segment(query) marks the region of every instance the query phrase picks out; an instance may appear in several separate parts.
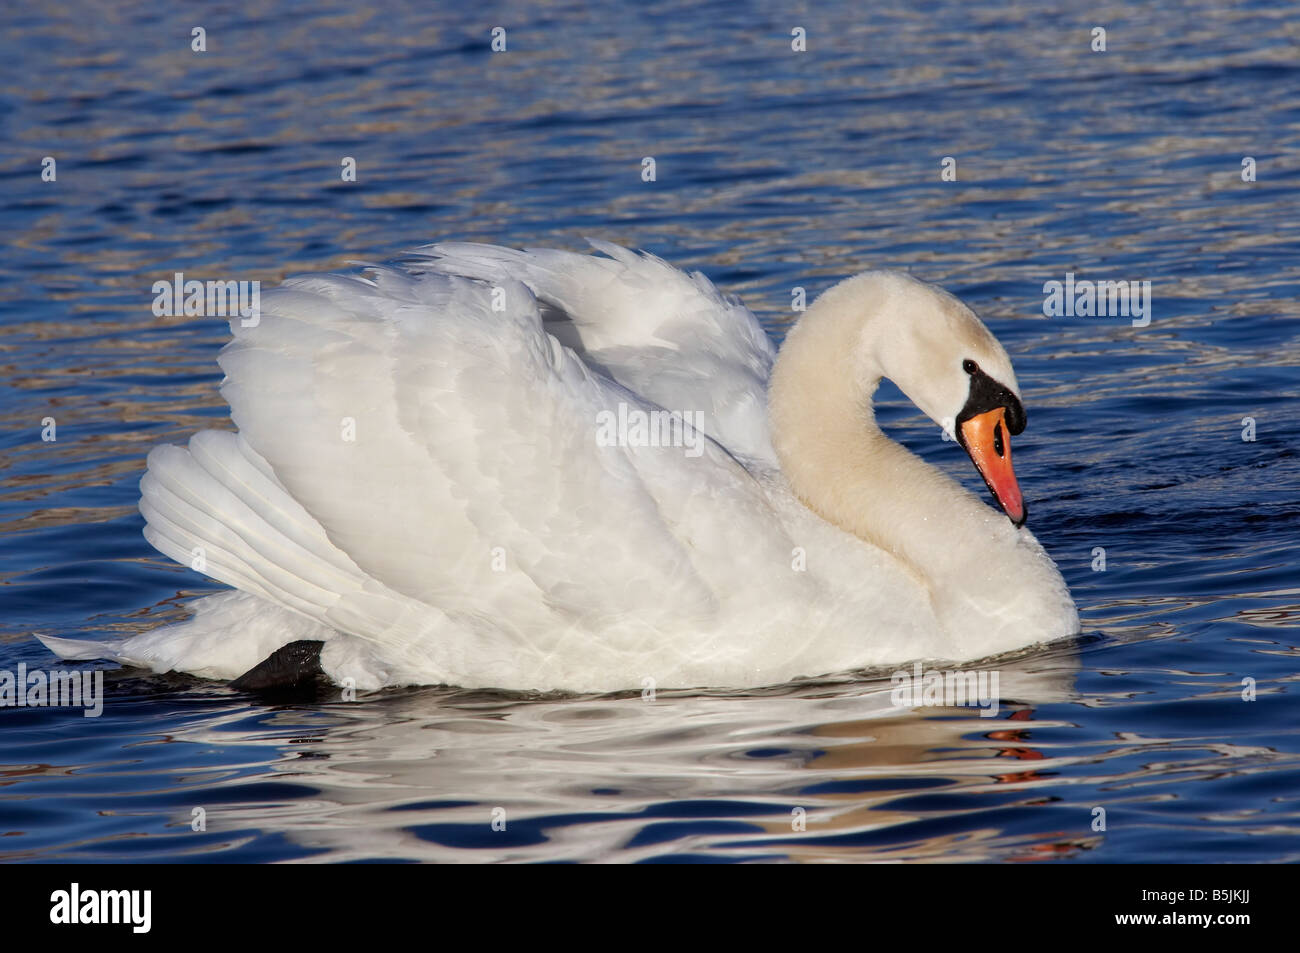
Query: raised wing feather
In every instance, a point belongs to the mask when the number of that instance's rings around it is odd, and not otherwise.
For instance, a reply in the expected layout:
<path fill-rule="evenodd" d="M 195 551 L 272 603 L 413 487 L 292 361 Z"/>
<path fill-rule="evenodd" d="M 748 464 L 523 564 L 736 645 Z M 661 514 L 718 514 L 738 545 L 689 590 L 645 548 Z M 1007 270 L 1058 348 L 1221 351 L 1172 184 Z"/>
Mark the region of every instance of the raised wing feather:
<path fill-rule="evenodd" d="M 752 313 L 734 298 L 722 295 L 702 273 L 686 274 L 649 253 L 637 253 L 608 242 L 590 242 L 608 258 L 551 249 L 520 250 L 472 243 L 441 243 L 424 247 L 412 268 L 499 282 L 522 281 L 542 304 L 548 332 L 580 354 L 585 362 L 649 401 L 671 410 L 702 412 L 705 430 L 732 453 L 775 466 L 766 420 L 766 385 L 775 356 L 774 347 Z"/>

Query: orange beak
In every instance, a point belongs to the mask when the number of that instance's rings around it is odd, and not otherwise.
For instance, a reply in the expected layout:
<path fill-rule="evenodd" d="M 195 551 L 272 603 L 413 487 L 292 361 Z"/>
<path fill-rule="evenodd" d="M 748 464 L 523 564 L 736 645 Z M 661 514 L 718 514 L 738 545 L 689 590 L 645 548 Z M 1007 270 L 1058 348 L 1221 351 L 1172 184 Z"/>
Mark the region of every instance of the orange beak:
<path fill-rule="evenodd" d="M 999 408 L 971 417 L 960 425 L 959 438 L 995 499 L 1016 527 L 1022 526 L 1027 518 L 1027 510 L 1012 466 L 1010 436 L 1005 417 L 1005 408 Z"/>

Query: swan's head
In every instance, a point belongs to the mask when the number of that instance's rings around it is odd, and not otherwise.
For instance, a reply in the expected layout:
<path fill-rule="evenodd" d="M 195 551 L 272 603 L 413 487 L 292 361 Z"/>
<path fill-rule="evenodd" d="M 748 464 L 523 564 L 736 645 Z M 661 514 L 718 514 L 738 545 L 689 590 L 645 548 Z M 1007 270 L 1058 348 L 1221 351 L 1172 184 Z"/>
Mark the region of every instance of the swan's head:
<path fill-rule="evenodd" d="M 1012 466 L 1010 438 L 1024 431 L 1025 415 L 1016 378 L 1005 350 L 969 308 L 944 290 L 899 272 L 873 271 L 846 280 L 827 291 L 804 317 L 811 333 L 804 335 L 800 326 L 790 335 L 808 339 L 824 336 L 810 330 L 819 325 L 828 328 L 819 347 L 844 349 L 852 362 L 856 389 L 868 398 L 881 376 L 889 379 L 966 450 L 999 506 L 1017 527 L 1024 524 L 1028 512 Z M 815 311 L 822 317 L 809 323 Z"/>
<path fill-rule="evenodd" d="M 938 287 L 897 272 L 871 272 L 852 279 L 879 313 L 874 321 L 864 322 L 862 342 L 864 361 L 875 361 L 881 374 L 894 382 L 918 407 L 959 442 L 968 454 L 999 506 L 1017 527 L 1025 523 L 1027 511 L 1012 464 L 1010 436 L 1019 435 L 1025 427 L 1025 416 L 1015 375 L 1005 350 L 974 313 L 956 297 Z"/>

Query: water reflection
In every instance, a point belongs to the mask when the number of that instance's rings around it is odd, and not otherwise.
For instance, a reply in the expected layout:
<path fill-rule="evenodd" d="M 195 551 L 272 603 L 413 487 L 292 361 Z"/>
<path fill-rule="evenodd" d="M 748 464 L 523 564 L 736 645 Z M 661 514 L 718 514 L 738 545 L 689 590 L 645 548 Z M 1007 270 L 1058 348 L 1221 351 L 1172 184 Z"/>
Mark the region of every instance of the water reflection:
<path fill-rule="evenodd" d="M 249 828 L 285 832 L 295 843 L 339 860 L 381 856 L 444 860 L 609 859 L 638 860 L 673 851 L 704 849 L 738 858 L 839 856 L 845 859 L 939 856 L 970 859 L 1006 851 L 1008 832 L 996 829 L 957 838 L 924 830 L 933 811 L 906 807 L 920 793 L 966 801 L 975 812 L 1034 800 L 1033 794 L 1003 794 L 1004 789 L 1031 785 L 1076 759 L 1037 747 L 1032 736 L 1040 728 L 1061 726 L 1036 714 L 1039 707 L 1070 701 L 1078 661 L 1064 652 L 1051 659 L 1012 663 L 1000 667 L 1002 707 L 997 718 L 981 718 L 971 709 L 899 709 L 891 703 L 889 680 L 814 683 L 762 692 L 702 694 L 662 692 L 652 701 L 637 695 L 545 700 L 423 690 L 315 709 L 284 709 L 251 718 L 243 709 L 204 721 L 173 735 L 172 742 L 258 749 L 274 743 L 280 754 L 267 773 L 204 787 L 263 786 L 269 778 L 305 787 L 293 801 L 259 804 L 248 798 L 207 812 L 208 832 Z M 491 829 L 495 808 L 504 809 L 505 831 Z M 806 830 L 795 831 L 796 809 L 803 809 Z"/>

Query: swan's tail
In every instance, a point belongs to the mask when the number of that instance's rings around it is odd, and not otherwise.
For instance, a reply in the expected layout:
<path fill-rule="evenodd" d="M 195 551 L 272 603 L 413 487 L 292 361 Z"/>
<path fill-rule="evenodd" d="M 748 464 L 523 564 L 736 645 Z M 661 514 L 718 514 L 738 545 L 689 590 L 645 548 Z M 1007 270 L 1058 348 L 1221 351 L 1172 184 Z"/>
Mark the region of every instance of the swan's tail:
<path fill-rule="evenodd" d="M 330 640 L 339 634 L 322 620 L 345 592 L 358 590 L 364 579 L 359 569 L 329 541 L 320 525 L 279 484 L 267 463 L 236 433 L 207 431 L 194 435 L 187 448 L 161 445 L 149 453 L 147 471 L 142 480 L 140 509 L 147 522 L 144 535 L 155 548 L 178 562 L 242 591 L 216 594 L 193 602 L 191 619 L 115 643 L 41 637 L 47 648 L 66 659 L 108 658 L 157 671 L 181 670 L 209 678 L 237 678 L 287 643 L 303 639 Z"/>
<path fill-rule="evenodd" d="M 487 640 L 506 638 L 487 621 L 478 626 L 452 620 L 440 608 L 402 595 L 369 576 L 330 540 L 322 526 L 282 485 L 267 462 L 238 433 L 206 431 L 194 435 L 188 447 L 160 446 L 151 451 L 141 489 L 140 509 L 147 522 L 144 535 L 155 548 L 178 562 L 241 591 L 211 595 L 192 603 L 193 618 L 117 642 L 41 638 L 50 650 L 67 659 L 106 658 L 159 671 L 178 670 L 210 678 L 237 679 L 292 641 L 322 641 L 320 663 L 326 675 L 338 683 L 362 689 L 422 682 L 430 671 L 458 672 L 450 657 L 458 643 L 449 635 L 481 630 Z"/>
<path fill-rule="evenodd" d="M 269 465 L 236 433 L 203 430 L 191 439 L 188 447 L 158 446 L 148 455 L 148 470 L 141 482 L 140 510 L 148 523 L 143 534 L 154 547 L 176 561 L 241 590 L 319 620 L 337 604 L 341 594 L 358 589 L 365 577 L 354 563 L 329 540 L 321 526 L 279 483 Z"/>
<path fill-rule="evenodd" d="M 51 651 L 65 660 L 109 659 L 125 665 L 148 669 L 156 672 L 183 671 L 200 677 L 227 680 L 242 676 L 288 643 L 303 640 L 326 641 L 339 638 L 332 630 L 296 612 L 275 605 L 247 592 L 225 591 L 198 599 L 189 604 L 192 618 L 122 640 L 108 642 L 36 636 Z"/>

